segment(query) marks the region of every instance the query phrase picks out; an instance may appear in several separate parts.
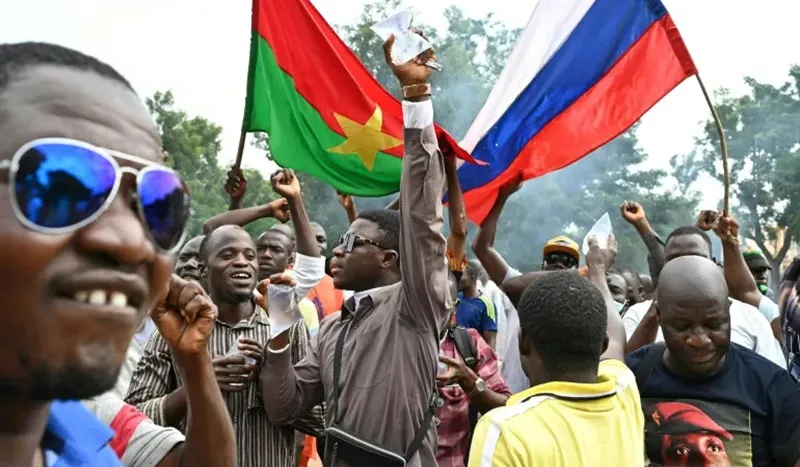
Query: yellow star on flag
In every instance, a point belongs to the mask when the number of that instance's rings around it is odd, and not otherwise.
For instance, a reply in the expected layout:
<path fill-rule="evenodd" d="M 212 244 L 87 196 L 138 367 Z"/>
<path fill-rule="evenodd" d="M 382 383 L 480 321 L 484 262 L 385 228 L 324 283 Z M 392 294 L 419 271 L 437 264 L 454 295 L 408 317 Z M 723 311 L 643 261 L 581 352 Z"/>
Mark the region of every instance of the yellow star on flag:
<path fill-rule="evenodd" d="M 376 157 L 378 152 L 395 147 L 403 143 L 403 141 L 382 132 L 382 111 L 377 105 L 374 113 L 365 124 L 360 124 L 340 114 L 334 113 L 335 117 L 342 128 L 347 138 L 343 143 L 327 150 L 332 153 L 349 155 L 354 154 L 358 156 L 368 171 L 372 171 Z"/>

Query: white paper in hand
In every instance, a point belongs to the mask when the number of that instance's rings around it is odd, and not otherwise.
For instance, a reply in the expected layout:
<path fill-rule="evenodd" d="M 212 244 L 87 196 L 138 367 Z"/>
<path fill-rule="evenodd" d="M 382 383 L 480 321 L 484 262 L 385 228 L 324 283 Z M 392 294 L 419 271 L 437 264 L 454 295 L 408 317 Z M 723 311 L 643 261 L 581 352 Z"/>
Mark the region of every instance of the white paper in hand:
<path fill-rule="evenodd" d="M 282 285 L 268 285 L 268 308 L 268 320 L 271 327 L 271 335 L 275 336 L 288 329 L 297 323 L 303 320 L 302 315 L 296 302 L 294 288 L 290 286 Z"/>
<path fill-rule="evenodd" d="M 602 249 L 607 248 L 609 236 L 613 233 L 609 214 L 606 212 L 595 224 L 586 235 L 583 241 L 582 251 L 584 255 L 588 254 L 589 249 L 588 238 L 593 235 L 596 237 L 599 247 Z"/>
<path fill-rule="evenodd" d="M 401 10 L 388 18 L 376 24 L 372 27 L 373 31 L 385 42 L 392 34 L 395 36 L 395 42 L 392 48 L 392 59 L 398 66 L 406 63 L 423 52 L 431 48 L 431 44 L 419 35 L 409 31 L 413 18 L 413 13 L 409 10 Z"/>

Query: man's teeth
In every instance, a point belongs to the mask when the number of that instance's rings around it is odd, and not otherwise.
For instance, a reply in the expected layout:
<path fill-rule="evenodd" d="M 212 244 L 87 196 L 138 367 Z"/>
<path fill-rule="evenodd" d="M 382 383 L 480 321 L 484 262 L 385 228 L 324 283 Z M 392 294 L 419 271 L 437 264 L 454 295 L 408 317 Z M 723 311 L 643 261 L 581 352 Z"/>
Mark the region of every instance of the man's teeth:
<path fill-rule="evenodd" d="M 123 292 L 117 291 L 108 292 L 104 290 L 96 290 L 88 291 L 82 290 L 76 292 L 73 297 L 75 301 L 92 304 L 93 305 L 111 305 L 111 306 L 123 308 L 128 306 L 128 298 Z"/>
<path fill-rule="evenodd" d="M 246 273 L 236 273 L 231 277 L 238 279 L 249 279 L 250 277 L 250 275 Z"/>

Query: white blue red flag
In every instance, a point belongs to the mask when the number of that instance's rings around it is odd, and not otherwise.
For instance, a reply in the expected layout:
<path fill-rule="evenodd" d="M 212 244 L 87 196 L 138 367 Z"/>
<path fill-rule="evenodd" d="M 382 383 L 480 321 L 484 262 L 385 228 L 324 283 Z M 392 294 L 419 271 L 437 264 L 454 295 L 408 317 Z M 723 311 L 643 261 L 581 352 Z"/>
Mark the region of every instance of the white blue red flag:
<path fill-rule="evenodd" d="M 464 164 L 458 170 L 469 218 L 480 225 L 493 205 L 500 187 L 519 174 L 526 180 L 544 175 L 573 163 L 628 129 L 649 109 L 681 82 L 696 73 L 695 66 L 676 26 L 660 0 L 540 0 L 496 85 L 460 146 L 487 165 Z"/>

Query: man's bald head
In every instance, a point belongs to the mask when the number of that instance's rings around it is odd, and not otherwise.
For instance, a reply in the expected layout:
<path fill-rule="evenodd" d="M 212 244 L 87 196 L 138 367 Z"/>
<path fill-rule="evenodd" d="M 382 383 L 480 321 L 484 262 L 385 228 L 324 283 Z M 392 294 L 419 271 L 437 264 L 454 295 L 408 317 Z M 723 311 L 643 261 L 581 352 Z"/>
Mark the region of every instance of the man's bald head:
<path fill-rule="evenodd" d="M 728 298 L 728 291 L 723 272 L 713 261 L 699 256 L 685 256 L 676 258 L 666 263 L 661 273 L 657 293 L 659 306 L 662 310 L 666 307 L 674 304 L 681 305 L 690 302 L 714 305 L 724 304 Z"/>
<path fill-rule="evenodd" d="M 667 262 L 660 275 L 657 293 L 657 307 L 660 324 L 668 351 L 665 355 L 665 362 L 674 372 L 694 377 L 705 377 L 715 374 L 723 365 L 730 342 L 730 303 L 728 299 L 728 290 L 722 270 L 711 260 L 698 256 L 682 256 Z"/>

